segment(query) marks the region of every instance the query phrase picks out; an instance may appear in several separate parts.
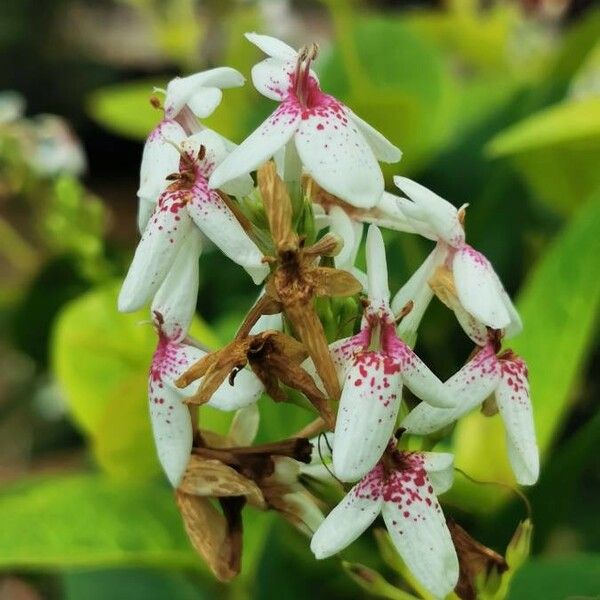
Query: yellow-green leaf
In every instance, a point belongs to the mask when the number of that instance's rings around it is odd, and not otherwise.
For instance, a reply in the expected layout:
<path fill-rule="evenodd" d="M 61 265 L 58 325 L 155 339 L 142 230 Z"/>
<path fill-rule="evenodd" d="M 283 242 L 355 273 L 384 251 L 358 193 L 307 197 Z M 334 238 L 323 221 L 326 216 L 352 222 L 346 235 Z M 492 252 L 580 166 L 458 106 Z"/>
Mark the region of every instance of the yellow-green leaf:
<path fill-rule="evenodd" d="M 167 82 L 155 80 L 141 80 L 107 86 L 94 91 L 90 95 L 87 100 L 87 111 L 94 120 L 110 132 L 135 140 L 145 140 L 151 130 L 162 117 L 162 111 L 153 108 L 149 101 L 154 87 L 165 88 Z"/>
<path fill-rule="evenodd" d="M 187 539 L 170 490 L 157 484 L 143 484 L 128 482 L 117 483 L 100 475 L 76 475 L 27 481 L 5 489 L 0 494 L 0 512 L 3 516 L 0 532 L 0 567 L 26 569 L 61 569 L 73 567 L 125 565 L 202 568 L 201 560 L 196 556 Z"/>
<path fill-rule="evenodd" d="M 99 465 L 111 475 L 144 479 L 159 472 L 148 413 L 147 400 L 147 376 L 157 337 L 148 321 L 148 312 L 142 311 L 131 314 L 122 314 L 117 311 L 117 298 L 120 282 L 112 282 L 89 292 L 67 305 L 59 317 L 55 326 L 51 349 L 54 371 L 73 419 L 90 440 L 91 446 Z M 199 319 L 195 319 L 190 333 L 209 347 L 219 347 L 219 342 Z M 219 419 L 227 421 L 229 415 L 218 415 Z"/>
<path fill-rule="evenodd" d="M 559 145 L 580 140 L 587 140 L 600 137 L 600 97 L 592 97 L 578 100 L 567 101 L 543 110 L 515 124 L 499 134 L 488 143 L 487 150 L 490 155 L 496 157 L 517 154 L 545 147 Z"/>

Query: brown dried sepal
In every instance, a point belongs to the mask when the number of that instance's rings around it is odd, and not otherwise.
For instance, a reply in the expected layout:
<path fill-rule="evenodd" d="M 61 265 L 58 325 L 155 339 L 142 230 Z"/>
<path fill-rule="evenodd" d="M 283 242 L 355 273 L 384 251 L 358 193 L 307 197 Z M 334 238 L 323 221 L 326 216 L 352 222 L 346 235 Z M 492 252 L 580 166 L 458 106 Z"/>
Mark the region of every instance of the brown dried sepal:
<path fill-rule="evenodd" d="M 293 207 L 285 184 L 277 174 L 274 161 L 268 161 L 257 171 L 257 181 L 262 197 L 264 207 L 272 237 L 278 252 L 296 251 L 301 243 L 298 236 L 292 229 Z"/>
<path fill-rule="evenodd" d="M 241 552 L 241 537 L 230 530 L 227 519 L 211 502 L 208 498 L 188 494 L 180 490 L 176 490 L 176 500 L 189 539 L 195 549 L 203 558 L 217 579 L 224 581 L 230 581 L 239 573 Z"/>
<path fill-rule="evenodd" d="M 476 600 L 477 596 L 476 579 L 480 574 L 490 575 L 494 569 L 499 575 L 509 569 L 504 557 L 477 541 L 465 530 L 452 519 L 446 519 L 457 554 L 459 563 L 459 580 L 455 590 L 458 596 L 463 600 Z"/>
<path fill-rule="evenodd" d="M 329 256 L 338 251 L 339 241 L 332 237 L 324 238 L 311 247 L 305 248 L 301 239 L 292 230 L 292 205 L 285 185 L 278 176 L 273 162 L 268 162 L 258 170 L 258 182 L 278 257 L 267 259 L 276 266 L 266 284 L 266 294 L 281 304 L 282 309 L 292 326 L 295 333 L 305 346 L 322 380 L 329 398 L 338 400 L 341 392 L 323 328 L 314 307 L 314 298 L 318 296 L 351 296 L 360 292 L 362 286 L 351 274 L 334 269 L 315 266 L 317 257 Z"/>
<path fill-rule="evenodd" d="M 334 195 L 326 191 L 321 187 L 310 176 L 305 176 L 303 182 L 304 188 L 307 194 L 311 199 L 313 203 L 319 204 L 328 213 L 333 206 L 339 207 L 354 220 L 367 223 L 372 222 L 384 222 L 387 216 L 381 209 L 376 206 L 368 209 L 364 208 L 360 208 L 350 205 Z"/>
<path fill-rule="evenodd" d="M 185 387 L 200 377 L 204 377 L 202 384 L 194 396 L 185 401 L 192 404 L 202 404 L 208 401 L 221 384 L 228 378 L 233 381 L 238 370 L 248 365 L 264 385 L 268 394 L 276 401 L 284 401 L 288 399 L 280 384 L 284 384 L 303 393 L 316 408 L 329 427 L 334 426 L 334 417 L 326 397 L 322 394 L 309 374 L 301 367 L 301 363 L 307 358 L 308 354 L 303 344 L 279 331 L 270 330 L 258 334 L 235 340 L 223 349 L 202 358 L 188 369 L 176 382 L 177 387 Z M 329 355 L 327 343 L 321 351 Z M 314 323 L 311 315 L 307 321 L 303 324 Z M 305 330 L 305 335 L 310 338 L 312 334 Z"/>
<path fill-rule="evenodd" d="M 256 483 L 242 475 L 234 469 L 218 460 L 206 458 L 196 455 L 192 455 L 186 471 L 178 489 L 183 492 L 192 495 L 210 497 L 226 497 L 243 496 L 254 505 L 263 508 L 265 507 L 265 501 L 261 492 Z"/>

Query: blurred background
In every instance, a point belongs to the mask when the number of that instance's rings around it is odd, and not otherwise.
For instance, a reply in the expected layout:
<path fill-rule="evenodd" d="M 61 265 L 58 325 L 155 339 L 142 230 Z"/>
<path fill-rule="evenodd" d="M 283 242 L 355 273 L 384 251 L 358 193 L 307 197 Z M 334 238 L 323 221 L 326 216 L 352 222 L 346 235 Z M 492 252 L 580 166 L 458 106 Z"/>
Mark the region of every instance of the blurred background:
<path fill-rule="evenodd" d="M 145 313 L 118 315 L 115 296 L 136 244 L 136 194 L 143 139 L 160 116 L 148 103 L 153 86 L 163 87 L 172 76 L 230 64 L 247 76 L 261 54 L 241 34 L 253 30 L 281 37 L 294 46 L 317 40 L 322 50 L 316 67 L 323 86 L 403 149 L 403 161 L 385 173 L 412 176 L 458 206 L 468 201 L 468 241 L 489 257 L 517 302 L 525 323 L 525 333 L 509 344 L 528 361 L 543 468 L 539 484 L 528 492 L 535 525 L 532 558 L 514 578 L 510 599 L 543 600 L 600 596 L 600 433 L 597 322 L 600 295 L 600 11 L 592 0 L 300 1 L 272 0 L 4 0 L 0 11 L 0 600 L 79 599 L 360 598 L 366 595 L 342 570 L 337 558 L 315 563 L 305 538 L 273 515 L 246 511 L 244 567 L 241 577 L 228 588 L 215 582 L 188 544 L 172 496 L 155 459 L 145 397 L 147 369 L 155 341 Z M 208 346 L 217 347 L 229 338 L 257 293 L 241 269 L 214 251 L 202 260 L 196 333 Z M 502 486 L 476 484 L 457 474 L 455 487 L 445 498 L 445 509 L 482 542 L 502 553 L 526 510 L 522 501 Z M 476 479 L 512 484 L 500 422 L 477 413 L 460 422 L 447 446 L 456 453 L 456 464 Z M 463 363 L 472 348 L 451 313 L 435 302 L 427 313 L 416 349 L 439 376 L 445 379 Z M 207 124 L 238 143 L 274 108 L 249 85 L 230 91 Z M 424 239 L 387 232 L 392 291 L 417 268 L 431 248 Z M 289 436 L 311 417 L 296 407 L 263 405 L 260 440 Z M 380 560 L 372 539 L 366 536 L 342 557 L 363 562 L 394 580 Z M 229 416 L 210 412 L 204 425 L 224 432 Z"/>

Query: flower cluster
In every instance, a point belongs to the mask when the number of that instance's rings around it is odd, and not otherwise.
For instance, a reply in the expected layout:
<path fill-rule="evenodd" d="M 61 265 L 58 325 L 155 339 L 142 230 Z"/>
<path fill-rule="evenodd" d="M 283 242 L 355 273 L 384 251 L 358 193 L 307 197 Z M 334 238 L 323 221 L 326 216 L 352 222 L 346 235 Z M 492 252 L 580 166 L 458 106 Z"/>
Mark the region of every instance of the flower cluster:
<path fill-rule="evenodd" d="M 401 176 L 393 179 L 403 196 L 386 193 L 379 161 L 398 162 L 402 152 L 337 99 L 322 91 L 311 65 L 318 49 L 311 45 L 298 52 L 275 38 L 247 33 L 247 38 L 268 56 L 251 70 L 256 89 L 279 106 L 239 147 L 200 123 L 221 101 L 223 89 L 244 84 L 244 78 L 232 68 L 219 68 L 169 82 L 162 105 L 164 116 L 149 136 L 143 152 L 139 198 L 139 225 L 142 236 L 120 294 L 119 310 L 133 311 L 149 303 L 158 341 L 149 376 L 150 413 L 159 459 L 173 487 L 190 539 L 220 579 L 230 579 L 240 570 L 242 506 L 276 510 L 312 538 L 311 548 L 318 559 L 340 552 L 382 515 L 393 545 L 415 577 L 433 596 L 443 598 L 457 586 L 460 574 L 458 550 L 437 497 L 453 485 L 453 456 L 448 453 L 409 451 L 410 438 L 440 431 L 482 403 L 500 413 L 505 425 L 509 459 L 519 484 L 532 485 L 538 477 L 539 466 L 525 362 L 501 343 L 522 330 L 521 319 L 488 260 L 465 241 L 466 205 L 459 209 L 422 186 Z M 205 237 L 263 286 L 233 340 L 221 350 L 209 352 L 188 335 L 198 295 L 198 263 Z M 467 363 L 443 383 L 412 350 L 418 327 L 434 294 L 451 309 L 476 347 Z M 392 298 L 390 292 L 385 248 L 380 228 L 420 235 L 436 243 L 425 262 Z M 259 422 L 257 401 L 262 395 L 276 402 L 294 401 L 315 412 L 314 420 L 294 437 L 259 446 L 252 444 Z M 236 413 L 230 434 L 225 438 L 202 428 L 202 405 Z M 346 496 L 324 517 L 325 504 L 310 485 L 316 480 L 337 489 L 350 483 Z M 366 272 L 354 265 L 366 223 Z M 402 398 L 405 385 L 421 403 Z"/>

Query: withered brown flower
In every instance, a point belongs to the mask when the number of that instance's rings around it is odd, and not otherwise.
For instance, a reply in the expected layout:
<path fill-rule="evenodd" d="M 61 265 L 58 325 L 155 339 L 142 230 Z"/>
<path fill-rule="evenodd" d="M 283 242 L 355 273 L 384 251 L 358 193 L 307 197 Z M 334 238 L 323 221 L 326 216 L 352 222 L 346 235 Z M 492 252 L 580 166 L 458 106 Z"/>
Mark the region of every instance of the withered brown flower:
<path fill-rule="evenodd" d="M 288 398 L 280 383 L 303 392 L 329 426 L 333 428 L 334 418 L 326 398 L 309 375 L 300 365 L 309 356 L 303 345 L 293 338 L 279 331 L 271 330 L 265 332 L 240 338 L 236 337 L 233 341 L 222 349 L 205 356 L 189 368 L 176 382 L 179 387 L 185 387 L 199 378 L 203 378 L 202 384 L 196 394 L 186 401 L 191 404 L 202 404 L 207 403 L 220 385 L 228 378 L 232 384 L 236 373 L 248 365 L 261 381 L 269 395 L 276 401 L 284 401 Z"/>
<path fill-rule="evenodd" d="M 476 600 L 477 594 L 476 579 L 480 576 L 489 577 L 494 571 L 499 575 L 508 570 L 508 565 L 504 557 L 477 541 L 463 528 L 451 519 L 447 519 L 447 523 L 457 554 L 459 562 L 459 580 L 455 591 L 462 600 Z"/>
<path fill-rule="evenodd" d="M 294 498 L 290 499 L 288 494 L 299 491 L 277 476 L 278 461 L 310 462 L 311 445 L 306 438 L 294 438 L 275 443 L 255 446 L 235 446 L 236 441 L 252 442 L 256 429 L 252 423 L 245 428 L 251 431 L 236 436 L 235 430 L 241 427 L 235 420 L 227 438 L 211 432 L 201 431 L 198 436 L 199 444 L 194 449 L 183 478 L 176 492 L 176 499 L 189 539 L 196 550 L 204 559 L 217 578 L 224 581 L 230 580 L 238 574 L 241 568 L 242 536 L 243 531 L 241 513 L 247 503 L 261 510 L 272 508 L 281 512 L 288 519 L 294 518 L 297 512 L 290 505 Z"/>
<path fill-rule="evenodd" d="M 303 241 L 293 229 L 292 218 L 292 204 L 284 183 L 278 176 L 273 162 L 267 162 L 258 172 L 258 183 L 277 255 L 266 259 L 275 266 L 266 283 L 266 296 L 278 303 L 292 326 L 295 333 L 305 346 L 323 382 L 326 391 L 331 399 L 338 400 L 340 392 L 338 380 L 323 328 L 314 306 L 314 299 L 318 297 L 351 296 L 360 292 L 362 287 L 356 278 L 346 271 L 316 265 L 316 259 L 326 256 L 332 256 L 339 251 L 339 242 L 336 236 L 328 235 L 310 247 L 304 247 Z"/>

